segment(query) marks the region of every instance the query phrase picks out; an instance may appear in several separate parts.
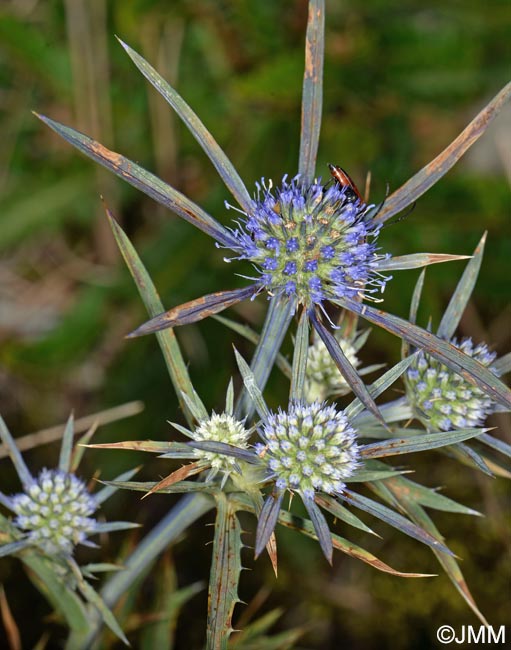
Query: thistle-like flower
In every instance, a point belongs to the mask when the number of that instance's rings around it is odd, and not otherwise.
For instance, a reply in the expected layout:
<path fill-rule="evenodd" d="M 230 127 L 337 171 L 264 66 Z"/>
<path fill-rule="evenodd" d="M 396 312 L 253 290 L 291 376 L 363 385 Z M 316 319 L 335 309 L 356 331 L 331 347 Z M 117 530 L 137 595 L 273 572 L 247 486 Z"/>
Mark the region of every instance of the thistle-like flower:
<path fill-rule="evenodd" d="M 265 291 L 272 300 L 259 350 L 263 348 L 267 339 L 274 338 L 270 353 L 256 355 L 254 370 L 259 382 L 264 385 L 296 308 L 302 306 L 352 390 L 381 422 L 381 415 L 356 371 L 322 321 L 326 300 L 348 310 L 412 343 L 420 342 L 425 351 L 453 369 L 463 367 L 482 390 L 504 405 L 511 405 L 511 393 L 480 364 L 470 364 L 459 350 L 450 345 L 438 346 L 435 339 L 419 328 L 360 302 L 367 298 L 375 300 L 384 289 L 390 271 L 414 268 L 459 258 L 451 255 L 415 254 L 394 258 L 378 251 L 376 242 L 381 225 L 412 204 L 454 165 L 470 144 L 477 139 L 511 93 L 511 88 L 503 89 L 444 152 L 378 206 L 367 205 L 346 174 L 334 166 L 330 166 L 334 181 L 329 187 L 314 179 L 321 113 L 323 47 L 323 2 L 312 2 L 306 48 L 308 55 L 305 74 L 298 174 L 288 181 L 286 175 L 278 189 L 262 181 L 253 200 L 233 165 L 197 116 L 181 97 L 142 57 L 126 44 L 120 42 L 140 71 L 177 112 L 210 158 L 238 205 L 242 216 L 234 227 L 227 228 L 176 190 L 126 158 L 107 149 L 88 137 L 45 117 L 40 118 L 51 128 L 87 155 L 108 168 L 214 238 L 218 246 L 234 251 L 234 259 L 250 260 L 257 273 L 251 284 L 242 288 L 210 294 L 176 307 L 151 319 L 131 334 L 136 336 L 198 321 Z"/>
<path fill-rule="evenodd" d="M 440 430 L 445 431 L 462 428 L 483 426 L 484 422 L 495 406 L 494 402 L 479 389 L 421 350 L 406 375 L 407 394 L 415 414 L 429 430 Z M 490 366 L 496 358 L 496 352 L 490 352 L 485 342 L 474 346 L 470 337 L 459 341 L 454 337 L 450 342 L 468 355 L 494 371 L 497 377 L 498 371 Z"/>
<path fill-rule="evenodd" d="M 257 283 L 271 295 L 296 297 L 296 303 L 309 307 L 331 299 L 363 297 L 372 297 L 375 292 L 383 292 L 388 277 L 377 271 L 378 263 L 391 257 L 377 254 L 376 240 L 381 228 L 371 217 L 374 206 L 367 205 L 354 194 L 350 188 L 334 183 L 327 188 L 318 181 L 311 184 L 303 183 L 299 175 L 289 181 L 285 175 L 279 188 L 273 188 L 273 182 L 257 184 L 257 192 L 252 210 L 246 214 L 234 234 L 240 243 L 241 253 L 240 258 L 252 262 L 260 274 Z"/>
<path fill-rule="evenodd" d="M 494 411 L 509 411 L 467 380 L 466 375 L 453 371 L 423 350 L 414 353 L 415 359 L 405 375 L 406 396 L 396 413 L 401 412 L 403 418 L 416 417 L 428 431 L 448 431 L 484 426 L 487 416 Z M 470 338 L 457 339 L 454 335 L 467 305 L 476 282 L 483 256 L 486 235 L 484 235 L 475 250 L 456 288 L 437 329 L 437 335 L 440 341 L 448 341 L 463 352 L 467 358 L 484 366 L 494 377 L 496 381 L 511 370 L 511 354 L 500 358 L 483 342 L 474 344 Z M 458 449 L 456 454 L 462 462 L 467 462 L 489 473 L 488 464 L 494 472 L 500 472 L 501 455 L 511 458 L 511 446 L 484 432 L 477 440 L 479 444 L 477 452 L 465 445 Z M 415 321 L 425 274 L 421 274 L 415 290 L 410 316 L 411 322 Z M 505 468 L 503 476 L 509 476 L 509 470 Z M 405 345 L 405 355 L 412 351 Z"/>
<path fill-rule="evenodd" d="M 43 469 L 36 477 L 30 472 L 1 416 L 0 419 L 0 439 L 6 448 L 18 474 L 23 491 L 10 496 L 0 493 L 0 503 L 15 516 L 11 521 L 0 514 L 0 531 L 2 539 L 0 546 L 0 556 L 14 555 L 27 564 L 33 572 L 44 572 L 45 594 L 50 593 L 53 605 L 63 598 L 75 599 L 77 590 L 86 602 L 98 609 L 104 621 L 120 639 L 127 643 L 126 637 L 99 595 L 85 579 L 94 572 L 92 565 L 82 569 L 73 557 L 77 545 L 97 546 L 89 538 L 94 535 L 133 528 L 139 525 L 129 522 L 100 522 L 93 516 L 103 502 L 115 492 L 116 488 L 105 487 L 94 495 L 90 493 L 85 482 L 76 476 L 75 472 L 84 451 L 83 447 L 72 448 L 74 429 L 73 416 L 68 420 L 63 436 L 58 467 L 54 469 Z M 62 613 L 72 628 L 74 608 L 62 607 Z M 118 477 L 118 481 L 131 478 L 137 470 L 131 470 Z M 89 439 L 94 429 L 83 436 L 83 440 Z M 109 570 L 105 564 L 100 570 Z"/>
<path fill-rule="evenodd" d="M 152 442 L 136 443 L 136 449 L 150 452 L 161 451 L 161 458 L 189 459 L 193 461 L 168 475 L 149 489 L 146 496 L 153 493 L 164 491 L 176 483 L 196 474 L 205 472 L 204 485 L 219 484 L 222 489 L 229 479 L 243 474 L 239 459 L 253 461 L 253 452 L 250 448 L 249 441 L 254 429 L 245 427 L 245 420 L 238 419 L 234 414 L 234 399 L 233 384 L 231 379 L 226 393 L 225 410 L 220 413 L 213 412 L 209 414 L 199 396 L 194 390 L 191 396 L 183 392 L 182 397 L 196 425 L 188 428 L 173 422 L 169 423 L 189 439 L 190 443 L 156 443 Z M 89 445 L 92 447 L 132 449 L 131 443 L 114 443 L 110 444 Z M 238 457 L 224 453 L 226 449 L 236 449 Z"/>
<path fill-rule="evenodd" d="M 16 553 L 30 547 L 39 549 L 45 556 L 59 560 L 70 560 L 77 545 L 96 546 L 88 537 L 99 533 L 132 528 L 138 525 L 127 522 L 102 523 L 93 517 L 100 505 L 113 492 L 105 489 L 94 495 L 90 493 L 84 481 L 76 476 L 74 470 L 84 450 L 77 449 L 72 460 L 71 451 L 73 436 L 73 420 L 72 415 L 67 424 L 63 439 L 59 465 L 56 469 L 43 469 L 35 478 L 30 472 L 16 446 L 15 442 L 0 416 L 0 439 L 6 446 L 17 471 L 24 490 L 11 496 L 0 494 L 0 503 L 13 513 L 14 519 L 6 525 L 12 539 L 0 548 L 0 555 Z M 124 478 L 133 476 L 134 470 L 123 474 Z"/>
<path fill-rule="evenodd" d="M 52 470 L 43 469 L 39 475 L 25 491 L 10 497 L 11 509 L 16 515 L 13 523 L 23 534 L 27 542 L 39 548 L 47 555 L 63 554 L 70 555 L 77 544 L 87 544 L 87 537 L 95 533 L 97 522 L 92 516 L 99 506 L 98 501 L 88 491 L 85 483 L 73 474 L 56 469 Z"/>
<path fill-rule="evenodd" d="M 210 418 L 201 421 L 198 427 L 193 431 L 191 435 L 196 442 L 214 441 L 244 449 L 248 449 L 248 441 L 252 432 L 244 427 L 244 423 L 234 418 L 232 414 L 224 412 L 220 414 L 213 413 Z M 212 468 L 207 476 L 206 480 L 212 480 L 219 472 L 223 473 L 226 479 L 236 467 L 236 459 L 232 457 L 228 457 L 223 454 L 196 449 L 196 455 L 200 464 Z"/>
<path fill-rule="evenodd" d="M 344 481 L 352 476 L 359 465 L 359 449 L 356 443 L 356 432 L 342 411 L 337 411 L 335 406 L 317 402 L 310 404 L 292 402 L 287 410 L 269 414 L 261 428 L 260 434 L 265 443 L 258 443 L 256 450 L 262 458 L 267 474 L 266 479 L 274 481 L 278 490 L 289 489 L 299 494 L 305 499 L 314 499 L 315 492 L 323 492 L 330 495 L 340 494 L 345 486 Z"/>
<path fill-rule="evenodd" d="M 218 474 L 222 474 L 221 483 L 222 487 L 233 472 L 242 473 L 236 458 L 217 451 L 200 448 L 200 444 L 219 444 L 245 451 L 249 449 L 249 440 L 253 432 L 254 428 L 246 428 L 245 423 L 234 416 L 234 409 L 233 384 L 231 379 L 227 390 L 224 411 L 218 414 L 213 411 L 211 416 L 195 391 L 192 398 L 183 393 L 183 398 L 194 418 L 197 423 L 195 427 L 188 429 L 176 423 L 171 423 L 173 427 L 189 438 L 195 447 L 193 450 L 187 449 L 186 457 L 196 461 L 192 465 L 186 466 L 162 480 L 152 491 L 153 492 L 171 484 L 177 480 L 181 480 L 186 476 L 209 470 L 206 475 L 206 482 L 214 480 Z M 176 456 L 172 451 L 163 456 L 168 457 L 183 457 L 183 452 L 179 451 Z"/>

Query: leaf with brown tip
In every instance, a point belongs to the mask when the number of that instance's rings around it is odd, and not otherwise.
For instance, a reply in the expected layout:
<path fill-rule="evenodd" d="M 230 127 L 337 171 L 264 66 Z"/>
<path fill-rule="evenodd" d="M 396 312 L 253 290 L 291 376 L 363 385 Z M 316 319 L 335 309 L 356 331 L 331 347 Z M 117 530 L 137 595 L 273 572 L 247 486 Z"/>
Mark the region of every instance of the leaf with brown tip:
<path fill-rule="evenodd" d="M 511 96 L 511 82 L 505 86 L 470 123 L 453 142 L 432 161 L 388 197 L 382 209 L 374 220 L 383 223 L 410 205 L 429 189 L 446 173 L 450 170 L 461 157 L 477 140 L 485 131 L 491 122 L 495 118 Z"/>
<path fill-rule="evenodd" d="M 230 290 L 226 290 L 206 295 L 173 308 L 151 319 L 129 334 L 128 333 L 127 338 L 132 338 L 158 332 L 165 329 L 192 323 L 202 320 L 210 316 L 218 313 L 240 302 L 245 299 L 253 296 L 257 290 L 257 285 L 251 285 L 240 289 Z"/>
<path fill-rule="evenodd" d="M 59 135 L 86 155 L 172 211 L 219 242 L 229 247 L 238 245 L 234 237 L 218 222 L 201 208 L 185 196 L 156 176 L 122 155 L 110 150 L 88 136 L 72 128 L 62 124 L 40 114 L 34 113 L 38 118 Z"/>
<path fill-rule="evenodd" d="M 153 486 L 142 498 L 145 498 L 151 494 L 155 493 L 179 482 L 184 480 L 189 477 L 199 473 L 204 470 L 204 465 L 198 462 L 194 462 L 180 468 L 169 475 Z"/>

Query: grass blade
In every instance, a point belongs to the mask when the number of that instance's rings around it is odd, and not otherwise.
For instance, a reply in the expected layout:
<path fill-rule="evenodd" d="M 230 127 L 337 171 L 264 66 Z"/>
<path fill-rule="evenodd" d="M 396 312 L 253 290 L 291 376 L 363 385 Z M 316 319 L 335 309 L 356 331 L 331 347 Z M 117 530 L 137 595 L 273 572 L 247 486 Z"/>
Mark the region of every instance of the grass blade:
<path fill-rule="evenodd" d="M 166 494 L 178 494 L 200 492 L 198 493 L 210 494 L 218 492 L 218 485 L 214 483 L 210 483 L 190 481 L 180 481 L 164 488 L 159 489 L 159 493 Z M 114 481 L 101 481 L 107 486 L 111 486 L 117 489 L 124 489 L 139 492 L 150 493 L 159 483 L 152 481 L 147 482 L 123 481 L 112 480 Z"/>
<path fill-rule="evenodd" d="M 416 320 L 424 283 L 425 275 L 426 270 L 424 268 L 421 272 L 415 285 L 410 306 L 409 322 L 416 325 Z M 408 356 L 410 351 L 410 345 L 404 338 L 401 343 L 401 357 L 404 358 Z"/>
<path fill-rule="evenodd" d="M 361 449 L 361 455 L 365 458 L 378 458 L 434 449 L 458 443 L 484 433 L 485 429 L 475 428 L 465 429 L 445 432 L 425 433 L 419 436 L 414 435 L 406 438 L 389 439 L 382 442 L 373 443 L 365 446 Z"/>
<path fill-rule="evenodd" d="M 11 435 L 2 417 L 0 415 L 0 438 L 8 453 L 15 468 L 19 478 L 24 488 L 27 489 L 33 482 L 33 478 L 18 449 L 15 441 Z"/>
<path fill-rule="evenodd" d="M 143 525 L 134 522 L 118 521 L 113 522 L 100 522 L 96 524 L 95 531 L 97 533 L 106 533 L 137 528 L 141 527 Z"/>
<path fill-rule="evenodd" d="M 335 534 L 332 534 L 332 541 L 334 549 L 338 550 L 346 554 L 355 559 L 362 561 L 380 571 L 404 578 L 409 578 L 432 577 L 428 574 L 406 573 L 395 570 L 368 551 L 360 547 L 354 543 Z M 278 520 L 279 524 L 300 532 L 311 538 L 316 539 L 316 535 L 311 522 L 295 515 L 285 511 L 281 511 Z"/>
<path fill-rule="evenodd" d="M 362 403 L 378 420 L 385 428 L 386 425 L 380 412 L 372 397 L 364 383 L 355 369 L 351 364 L 344 353 L 338 341 L 318 318 L 312 310 L 310 316 L 314 327 L 318 333 L 341 373 L 355 394 Z"/>
<path fill-rule="evenodd" d="M 107 209 L 107 215 L 117 244 L 136 285 L 142 299 L 150 316 L 155 316 L 162 312 L 164 308 L 157 291 L 149 275 L 132 244 L 126 235 Z M 172 383 L 181 406 L 190 425 L 193 421 L 187 406 L 182 397 L 183 393 L 192 396 L 194 391 L 186 365 L 182 356 L 178 342 L 172 329 L 168 329 L 162 332 L 157 333 L 157 339 L 165 361 Z"/>
<path fill-rule="evenodd" d="M 104 502 L 117 491 L 114 487 L 106 486 L 93 495 L 99 504 L 105 503 Z M 130 479 L 138 472 L 139 468 L 138 467 L 122 473 L 115 478 L 115 480 L 120 481 L 126 481 Z"/>
<path fill-rule="evenodd" d="M 126 417 L 130 417 L 140 413 L 143 409 L 143 403 L 139 401 L 132 401 L 113 408 L 103 410 L 99 412 L 75 420 L 74 425 L 74 430 L 75 434 L 86 431 L 85 435 L 89 437 L 94 433 L 94 429 L 99 426 L 114 422 Z M 65 425 L 59 425 L 40 430 L 34 433 L 30 433 L 16 438 L 16 444 L 20 452 L 25 451 L 57 440 L 61 440 L 65 429 Z M 72 471 L 75 471 L 80 459 L 76 446 L 73 453 Z M 6 449 L 0 447 L 0 459 L 7 455 Z"/>
<path fill-rule="evenodd" d="M 318 494 L 315 499 L 317 504 L 324 509 L 332 514 L 336 518 L 354 527 L 376 536 L 379 537 L 378 535 L 347 508 L 341 504 L 334 498 L 323 494 Z"/>
<path fill-rule="evenodd" d="M 295 308 L 295 303 L 286 297 L 273 297 L 270 302 L 260 338 L 250 365 L 257 386 L 263 391 L 274 364 L 282 343 L 294 314 Z M 243 390 L 236 407 L 236 417 L 249 416 L 253 413 L 254 406 L 250 401 L 247 391 Z"/>
<path fill-rule="evenodd" d="M 125 441 L 110 443 L 87 444 L 86 446 L 90 448 L 107 449 L 120 449 L 162 454 L 175 450 L 180 451 L 188 450 L 187 444 L 170 441 L 161 441 L 141 440 L 139 441 Z"/>
<path fill-rule="evenodd" d="M 331 533 L 325 518 L 320 509 L 312 499 L 303 496 L 302 500 L 309 515 L 318 539 L 321 548 L 329 564 L 332 564 L 333 549 Z"/>
<path fill-rule="evenodd" d="M 451 551 L 440 541 L 423 529 L 410 521 L 402 515 L 382 504 L 349 490 L 344 489 L 339 498 L 348 503 L 372 515 L 405 534 L 441 552 L 449 555 L 453 555 Z"/>
<path fill-rule="evenodd" d="M 240 448 L 230 444 L 211 440 L 205 440 L 203 441 L 195 441 L 186 443 L 188 447 L 213 453 L 233 457 L 245 462 L 253 464 L 259 464 L 260 460 L 258 456 L 252 451 Z"/>
<path fill-rule="evenodd" d="M 382 261 L 378 264 L 377 269 L 385 271 L 398 270 L 407 270 L 421 268 L 433 264 L 459 260 L 463 259 L 467 259 L 471 256 L 463 255 L 437 254 L 426 253 L 419 253 L 393 257 Z"/>
<path fill-rule="evenodd" d="M 492 478 L 495 476 L 486 463 L 484 458 L 470 447 L 462 443 L 459 443 L 455 446 L 442 451 L 447 455 L 455 458 L 464 464 L 476 468 Z"/>
<path fill-rule="evenodd" d="M 65 472 L 69 472 L 70 470 L 74 433 L 74 418 L 73 413 L 71 413 L 66 424 L 62 440 L 59 458 L 59 469 Z"/>
<path fill-rule="evenodd" d="M 407 491 L 411 499 L 425 507 L 446 512 L 476 516 L 481 516 L 480 513 L 449 498 L 440 493 L 435 489 L 429 488 L 414 482 L 408 479 L 402 477 L 394 483 L 403 486 L 403 489 Z"/>
<path fill-rule="evenodd" d="M 510 445 L 503 441 L 485 433 L 478 438 L 478 440 L 486 445 L 491 448 L 511 458 L 511 445 Z"/>
<path fill-rule="evenodd" d="M 368 391 L 373 398 L 377 397 L 390 387 L 405 371 L 411 364 L 414 358 L 413 355 L 404 359 L 386 372 L 368 387 Z M 349 404 L 345 410 L 347 417 L 352 420 L 363 411 L 364 406 L 360 400 L 357 398 Z M 380 410 L 379 411 L 385 421 L 387 421 Z"/>
<path fill-rule="evenodd" d="M 261 419 L 266 420 L 269 414 L 269 411 L 255 377 L 251 369 L 243 358 L 235 348 L 235 356 L 245 388 L 252 401 L 255 408 Z"/>
<path fill-rule="evenodd" d="M 491 365 L 497 372 L 499 376 L 509 373 L 511 370 L 511 351 L 503 356 L 495 360 Z"/>
<path fill-rule="evenodd" d="M 221 323 L 247 340 L 257 345 L 260 339 L 260 335 L 248 326 L 219 315 L 215 315 L 211 317 Z M 276 357 L 275 362 L 276 366 L 280 369 L 287 378 L 291 380 L 292 374 L 292 367 L 280 352 Z"/>
<path fill-rule="evenodd" d="M 258 519 L 255 548 L 255 557 L 257 558 L 265 548 L 273 533 L 281 511 L 281 505 L 285 491 L 283 491 L 267 496 Z"/>
<path fill-rule="evenodd" d="M 292 371 L 290 395 L 290 400 L 303 400 L 309 342 L 309 332 L 307 312 L 303 308 L 300 318 L 297 330 L 294 350 Z"/>
<path fill-rule="evenodd" d="M 24 564 L 29 567 L 31 579 L 44 596 L 52 605 L 57 613 L 63 617 L 69 627 L 70 636 L 83 640 L 89 629 L 89 619 L 85 604 L 72 588 L 65 586 L 61 576 L 57 575 L 51 564 L 37 552 L 25 551 L 21 558 Z"/>
<path fill-rule="evenodd" d="M 472 610 L 485 626 L 489 624 L 478 608 L 472 596 L 461 571 L 455 558 L 440 552 L 433 548 L 432 549 L 440 564 L 457 590 Z M 441 542 L 443 538 L 431 519 L 419 504 L 406 497 L 406 491 L 403 495 L 393 484 L 394 479 L 390 479 L 387 483 L 395 496 L 413 521 Z"/>
<path fill-rule="evenodd" d="M 93 605 L 100 613 L 105 623 L 116 636 L 123 641 L 126 645 L 130 645 L 127 639 L 110 609 L 106 605 L 101 597 L 87 582 L 84 578 L 78 566 L 73 560 L 69 560 L 69 563 L 72 568 L 72 572 L 76 581 L 78 589 L 86 601 Z"/>
<path fill-rule="evenodd" d="M 10 542 L 0 545 L 0 558 L 12 555 L 27 548 L 31 545 L 31 541 L 27 539 Z"/>

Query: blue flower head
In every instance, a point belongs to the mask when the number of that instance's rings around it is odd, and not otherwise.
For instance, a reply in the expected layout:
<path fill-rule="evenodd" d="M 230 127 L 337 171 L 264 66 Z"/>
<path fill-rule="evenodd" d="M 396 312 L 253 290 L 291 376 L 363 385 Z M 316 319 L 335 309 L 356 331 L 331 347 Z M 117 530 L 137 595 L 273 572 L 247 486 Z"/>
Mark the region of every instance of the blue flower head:
<path fill-rule="evenodd" d="M 376 242 L 381 226 L 369 217 L 375 207 L 366 204 L 352 193 L 350 188 L 342 187 L 336 183 L 326 187 L 317 181 L 307 185 L 298 174 L 290 182 L 285 175 L 279 188 L 274 188 L 272 181 L 258 183 L 252 211 L 244 213 L 234 234 L 239 243 L 240 258 L 251 261 L 259 274 L 258 285 L 272 295 L 284 295 L 296 298 L 298 303 L 310 307 L 325 300 L 361 297 L 366 298 L 383 291 L 388 278 L 376 270 L 377 263 L 386 257 L 377 254 Z"/>
<path fill-rule="evenodd" d="M 341 373 L 355 394 L 379 421 L 384 422 L 373 399 L 325 323 L 329 319 L 323 303 L 328 302 L 383 328 L 425 351 L 455 371 L 461 367 L 481 389 L 506 408 L 511 405 L 511 393 L 487 368 L 471 363 L 455 346 L 442 346 L 436 338 L 413 324 L 363 303 L 363 299 L 378 300 L 389 278 L 385 273 L 396 270 L 417 268 L 456 259 L 460 256 L 419 253 L 394 257 L 379 254 L 376 244 L 380 229 L 385 223 L 411 206 L 453 166 L 471 144 L 475 142 L 511 95 L 509 85 L 501 90 L 454 141 L 431 162 L 385 199 L 379 208 L 367 205 L 341 167 L 329 165 L 335 182 L 324 184 L 315 179 L 321 120 L 324 43 L 324 2 L 310 4 L 306 52 L 299 154 L 296 175 L 290 181 L 285 176 L 278 188 L 262 180 L 253 199 L 237 170 L 193 110 L 147 61 L 125 43 L 121 44 L 140 71 L 174 109 L 208 156 L 235 200 L 241 216 L 234 227 L 227 228 L 190 199 L 128 158 L 109 150 L 88 136 L 44 116 L 39 116 L 49 127 L 84 153 L 213 238 L 221 248 L 233 250 L 234 258 L 251 261 L 256 274 L 248 286 L 214 292 L 158 313 L 128 336 L 134 337 L 196 322 L 216 314 L 264 291 L 272 298 L 254 362 L 257 378 L 264 384 L 297 307 L 322 339 Z M 126 237 L 107 210 L 117 240 L 126 246 Z M 269 339 L 273 340 L 270 354 L 260 354 Z"/>

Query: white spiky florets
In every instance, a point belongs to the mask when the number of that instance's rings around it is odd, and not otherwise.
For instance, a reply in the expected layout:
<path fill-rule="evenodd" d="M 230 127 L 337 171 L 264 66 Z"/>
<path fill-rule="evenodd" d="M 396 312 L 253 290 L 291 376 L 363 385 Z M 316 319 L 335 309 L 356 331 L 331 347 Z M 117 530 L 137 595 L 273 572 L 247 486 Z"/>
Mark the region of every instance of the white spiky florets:
<path fill-rule="evenodd" d="M 313 498 L 316 491 L 332 494 L 339 493 L 344 487 L 344 481 L 350 477 L 358 466 L 359 451 L 356 441 L 356 432 L 342 411 L 337 411 L 334 406 L 317 401 L 311 404 L 292 402 L 288 410 L 270 414 L 262 428 L 262 436 L 267 445 L 258 445 L 258 450 L 267 468 L 269 475 L 276 479 L 276 486 L 280 489 L 289 489 L 297 492 L 306 498 Z"/>
<path fill-rule="evenodd" d="M 88 491 L 85 483 L 72 474 L 58 470 L 43 469 L 37 478 L 24 492 L 14 495 L 11 500 L 13 512 L 17 515 L 13 522 L 28 538 L 32 544 L 39 547 L 49 555 L 61 553 L 71 554 L 76 545 L 85 541 L 87 536 L 95 532 L 96 520 L 91 517 L 98 507 L 98 502 Z"/>
<path fill-rule="evenodd" d="M 316 400 L 322 400 L 331 395 L 344 395 L 352 390 L 340 372 L 335 362 L 321 339 L 317 336 L 313 343 L 309 345 L 306 372 L 305 394 L 307 401 L 312 402 Z M 361 364 L 357 356 L 355 347 L 350 340 L 342 337 L 337 337 L 340 347 L 352 366 L 356 368 Z"/>
<path fill-rule="evenodd" d="M 227 413 L 223 413 L 219 414 L 213 413 L 209 419 L 201 421 L 197 429 L 194 430 L 193 435 L 194 440 L 199 441 L 208 441 L 219 442 L 243 449 L 248 449 L 248 440 L 250 436 L 250 431 L 246 429 L 244 423 L 236 419 L 231 415 Z M 228 474 L 235 468 L 237 462 L 235 458 L 224 454 L 200 450 L 196 450 L 196 457 L 211 467 L 212 471 L 211 478 L 220 471 Z"/>
<path fill-rule="evenodd" d="M 483 425 L 486 418 L 494 406 L 494 402 L 478 388 L 428 354 L 421 351 L 407 372 L 407 392 L 408 398 L 417 416 L 429 429 L 446 431 L 456 429 L 478 427 Z M 496 354 L 489 351 L 487 345 L 483 343 L 474 346 L 470 338 L 466 338 L 459 342 L 455 338 L 451 342 L 456 347 L 485 366 L 489 366 L 494 361 Z"/>

